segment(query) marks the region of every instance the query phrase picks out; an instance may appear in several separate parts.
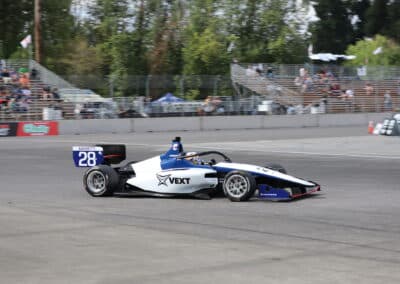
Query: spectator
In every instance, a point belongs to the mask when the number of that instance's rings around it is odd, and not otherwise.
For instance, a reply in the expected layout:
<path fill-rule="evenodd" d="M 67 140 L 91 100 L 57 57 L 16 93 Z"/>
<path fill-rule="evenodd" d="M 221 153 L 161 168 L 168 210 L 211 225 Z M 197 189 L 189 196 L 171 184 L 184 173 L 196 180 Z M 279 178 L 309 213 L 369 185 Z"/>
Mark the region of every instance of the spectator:
<path fill-rule="evenodd" d="M 390 94 L 390 92 L 388 89 L 384 94 L 384 111 L 392 111 L 392 98 Z"/>
<path fill-rule="evenodd" d="M 397 94 L 400 98 L 400 80 L 398 83 Z"/>
<path fill-rule="evenodd" d="M 335 82 L 331 84 L 329 88 L 329 94 L 333 97 L 340 97 L 341 93 L 341 88 L 339 83 L 337 82 Z"/>
<path fill-rule="evenodd" d="M 27 98 L 31 98 L 31 91 L 29 87 L 25 86 L 21 88 L 22 97 L 23 96 Z"/>
<path fill-rule="evenodd" d="M 302 79 L 298 76 L 297 76 L 294 81 L 294 83 L 297 87 L 301 87 L 303 83 L 302 84 Z"/>
<path fill-rule="evenodd" d="M 30 77 L 32 80 L 35 80 L 39 79 L 38 75 L 38 71 L 34 68 L 31 70 Z"/>
<path fill-rule="evenodd" d="M 9 73 L 8 69 L 3 69 L 1 73 L 1 76 L 4 84 L 10 84 L 12 79 L 11 78 L 10 71 Z"/>
<path fill-rule="evenodd" d="M 19 79 L 19 83 L 22 88 L 26 87 L 29 88 L 30 86 L 30 81 L 27 75 L 26 74 L 22 74 Z"/>
<path fill-rule="evenodd" d="M 58 89 L 57 88 L 53 88 L 52 93 L 51 91 L 52 95 L 53 99 L 54 99 L 59 102 L 62 101 L 60 96 L 58 92 Z"/>
<path fill-rule="evenodd" d="M 29 109 L 29 103 L 27 99 L 25 98 L 22 99 L 17 102 L 17 107 L 16 112 L 27 112 Z"/>
<path fill-rule="evenodd" d="M 303 82 L 302 89 L 303 94 L 304 92 L 308 92 L 312 90 L 313 88 L 313 83 L 312 78 L 307 75 L 306 75 Z"/>
<path fill-rule="evenodd" d="M 54 97 L 53 96 L 51 92 L 51 89 L 48 85 L 47 87 L 44 87 L 42 91 L 42 99 L 45 100 L 50 100 Z"/>
<path fill-rule="evenodd" d="M 367 83 L 364 89 L 366 93 L 366 96 L 370 96 L 373 95 L 374 89 L 372 85 L 370 84 L 372 83 Z"/>
<path fill-rule="evenodd" d="M 346 90 L 343 90 L 341 96 L 340 94 L 340 98 L 344 101 L 352 101 L 354 98 L 354 91 L 350 88 Z"/>
<path fill-rule="evenodd" d="M 267 78 L 268 78 L 272 79 L 274 76 L 272 67 L 268 67 L 267 70 Z"/>
<path fill-rule="evenodd" d="M 12 84 L 18 86 L 19 84 L 19 78 L 18 73 L 12 70 L 10 73 L 11 81 Z"/>
<path fill-rule="evenodd" d="M 3 109 L 7 107 L 9 99 L 8 91 L 7 90 L 4 86 L 0 86 L 0 109 Z"/>
<path fill-rule="evenodd" d="M 264 72 L 263 67 L 263 65 L 261 64 L 257 64 L 259 65 L 255 67 L 255 72 L 260 76 L 264 75 L 263 74 L 263 70 Z"/>
<path fill-rule="evenodd" d="M 257 74 L 255 70 L 249 65 L 247 69 L 246 70 L 246 76 L 252 77 L 256 75 Z"/>

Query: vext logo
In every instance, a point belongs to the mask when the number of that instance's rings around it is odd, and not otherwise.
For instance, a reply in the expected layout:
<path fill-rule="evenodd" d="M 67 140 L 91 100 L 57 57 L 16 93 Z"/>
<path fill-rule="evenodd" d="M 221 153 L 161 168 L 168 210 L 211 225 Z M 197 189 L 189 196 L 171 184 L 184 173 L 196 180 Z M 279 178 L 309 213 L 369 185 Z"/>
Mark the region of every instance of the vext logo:
<path fill-rule="evenodd" d="M 163 185 L 168 186 L 167 182 L 168 180 L 170 184 L 189 184 L 190 182 L 190 178 L 183 178 L 175 177 L 171 177 L 171 174 L 166 175 L 162 175 L 156 174 L 157 178 L 159 181 L 158 186 Z"/>
<path fill-rule="evenodd" d="M 39 125 L 29 124 L 25 124 L 23 129 L 25 133 L 42 133 L 47 134 L 49 131 L 49 127 L 45 125 Z"/>

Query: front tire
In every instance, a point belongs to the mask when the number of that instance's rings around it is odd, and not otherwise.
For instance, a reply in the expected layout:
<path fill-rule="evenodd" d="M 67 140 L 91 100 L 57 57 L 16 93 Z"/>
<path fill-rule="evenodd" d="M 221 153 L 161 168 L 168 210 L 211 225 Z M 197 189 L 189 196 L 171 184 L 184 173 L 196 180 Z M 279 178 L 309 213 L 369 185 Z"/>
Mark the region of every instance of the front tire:
<path fill-rule="evenodd" d="M 224 181 L 223 185 L 223 189 L 225 196 L 234 202 L 246 201 L 254 195 L 257 186 L 255 178 L 250 174 L 246 172 L 240 171 L 232 171 L 226 175 Z"/>
<path fill-rule="evenodd" d="M 105 165 L 100 165 L 91 168 L 87 170 L 84 176 L 83 181 L 84 187 L 87 192 L 91 195 L 95 197 L 109 196 L 112 195 L 118 186 L 119 182 L 119 177 L 115 170 L 109 166 Z"/>

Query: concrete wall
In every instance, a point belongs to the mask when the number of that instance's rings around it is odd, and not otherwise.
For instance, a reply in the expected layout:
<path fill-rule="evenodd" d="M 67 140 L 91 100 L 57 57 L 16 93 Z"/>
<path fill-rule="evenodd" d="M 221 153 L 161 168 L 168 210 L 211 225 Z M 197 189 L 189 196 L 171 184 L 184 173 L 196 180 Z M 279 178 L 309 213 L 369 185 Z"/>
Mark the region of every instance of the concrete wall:
<path fill-rule="evenodd" d="M 304 115 L 286 115 L 264 116 L 255 115 L 253 116 L 214 116 L 190 117 L 141 118 L 125 119 L 73 120 L 63 120 L 59 121 L 59 131 L 60 135 L 67 134 L 119 133 L 140 132 L 185 131 L 196 131 L 234 129 L 260 129 L 283 128 L 321 127 L 344 126 L 367 126 L 369 121 L 380 122 L 385 118 L 390 117 L 391 113 L 359 113 L 355 114 L 326 114 Z"/>

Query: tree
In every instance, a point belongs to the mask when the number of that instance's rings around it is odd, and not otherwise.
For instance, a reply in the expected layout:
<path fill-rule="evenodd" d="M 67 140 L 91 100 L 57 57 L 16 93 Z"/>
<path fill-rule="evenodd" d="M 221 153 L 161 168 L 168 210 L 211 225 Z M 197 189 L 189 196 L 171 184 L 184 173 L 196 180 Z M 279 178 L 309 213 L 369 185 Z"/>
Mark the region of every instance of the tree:
<path fill-rule="evenodd" d="M 294 20 L 295 4 L 292 2 L 277 0 L 248 0 L 238 5 L 236 1 L 232 0 L 224 0 L 226 10 L 224 20 L 227 32 L 234 44 L 234 48 L 232 52 L 232 56 L 242 62 L 304 62 L 305 56 L 307 35 L 301 33 L 298 24 Z"/>
<path fill-rule="evenodd" d="M 380 66 L 396 65 L 400 65 L 400 45 L 396 44 L 393 40 L 391 40 L 386 37 L 380 35 L 376 35 L 373 39 L 366 39 L 358 41 L 353 45 L 351 45 L 346 49 L 346 54 L 356 55 L 356 59 L 347 61 L 345 65 L 354 66 L 369 65 L 373 66 L 382 65 Z"/>
<path fill-rule="evenodd" d="M 352 18 L 353 18 L 355 22 L 353 24 L 353 32 L 354 30 L 353 37 L 354 41 L 357 41 L 363 39 L 366 35 L 365 31 L 366 29 L 366 25 L 367 21 L 366 14 L 370 6 L 370 0 L 356 0 L 350 2 L 350 14 Z"/>
<path fill-rule="evenodd" d="M 184 13 L 184 4 L 182 0 L 159 0 L 156 6 L 152 32 L 152 47 L 149 54 L 150 74 L 170 74 L 181 73 L 182 69 L 182 43 L 181 32 L 183 29 L 181 26 Z"/>
<path fill-rule="evenodd" d="M 41 1 L 41 22 L 42 40 L 41 44 L 42 48 L 42 64 L 57 73 L 64 74 L 64 66 L 59 63 L 59 58 L 63 56 L 67 51 L 65 47 L 69 45 L 74 35 L 75 26 L 73 17 L 70 13 L 70 11 L 72 0 L 60 0 L 56 1 Z"/>
<path fill-rule="evenodd" d="M 367 19 L 365 27 L 366 33 L 369 36 L 373 36 L 379 33 L 383 33 L 386 28 L 388 24 L 388 4 L 389 0 L 374 0 L 371 5 L 368 9 L 366 13 L 366 19 Z"/>
<path fill-rule="evenodd" d="M 352 33 L 353 35 L 353 28 L 350 21 L 350 16 L 347 4 L 347 1 L 339 0 L 317 0 L 314 6 L 319 20 L 312 25 L 312 41 L 315 52 L 326 52 L 338 54 L 343 54 L 347 46 L 353 42 Z"/>
<path fill-rule="evenodd" d="M 32 26 L 33 8 L 32 1 L 26 0 L 14 1 L 16 0 L 1 0 L 0 3 L 0 58 L 9 58 L 16 50 L 20 45 L 20 41 L 28 35 L 32 33 Z"/>

